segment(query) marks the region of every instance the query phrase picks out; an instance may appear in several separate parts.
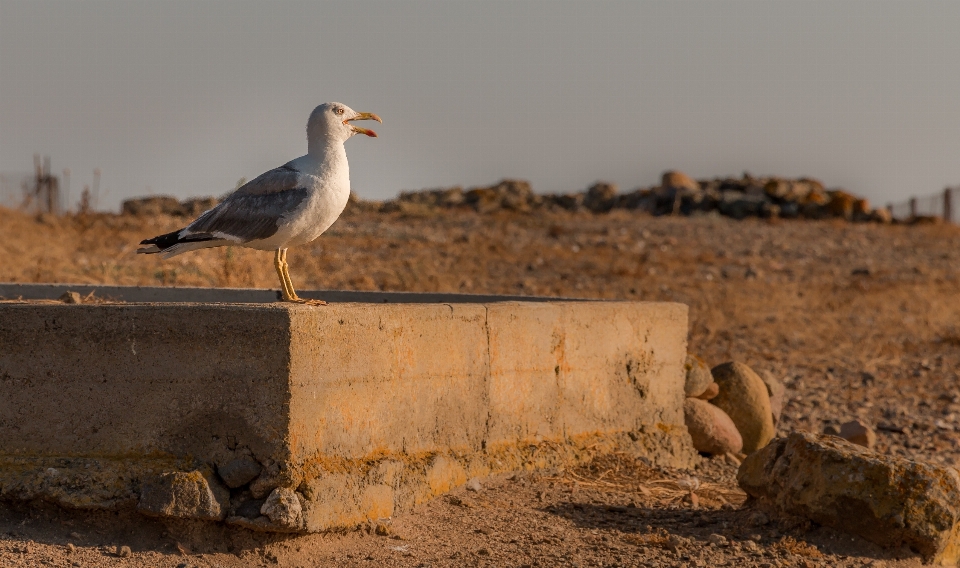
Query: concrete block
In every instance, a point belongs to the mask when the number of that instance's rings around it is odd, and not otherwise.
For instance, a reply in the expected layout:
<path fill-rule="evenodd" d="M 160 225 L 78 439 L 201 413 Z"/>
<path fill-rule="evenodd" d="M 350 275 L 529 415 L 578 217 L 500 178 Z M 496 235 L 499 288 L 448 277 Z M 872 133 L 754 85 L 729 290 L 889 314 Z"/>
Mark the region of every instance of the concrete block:
<path fill-rule="evenodd" d="M 73 507 L 113 509 L 138 506 L 160 475 L 221 471 L 232 497 L 217 497 L 224 511 L 204 516 L 257 530 L 311 532 L 392 516 L 476 477 L 503 471 L 561 466 L 582 462 L 596 451 L 627 451 L 665 465 L 686 466 L 695 458 L 682 414 L 688 308 L 681 304 L 621 302 L 548 301 L 451 303 L 344 303 L 318 307 L 260 304 L 123 303 L 87 305 L 0 301 L 0 485 L 0 499 L 43 499 Z M 273 514 L 256 516 L 253 501 Z M 158 505 L 145 512 L 163 515 L 164 508 Z"/>

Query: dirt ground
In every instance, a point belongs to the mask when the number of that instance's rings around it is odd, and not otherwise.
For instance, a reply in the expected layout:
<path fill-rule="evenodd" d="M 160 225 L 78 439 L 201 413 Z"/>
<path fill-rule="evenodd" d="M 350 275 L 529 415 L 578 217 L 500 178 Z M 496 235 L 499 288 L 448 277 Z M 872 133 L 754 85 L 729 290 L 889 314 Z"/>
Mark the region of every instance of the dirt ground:
<path fill-rule="evenodd" d="M 899 226 L 822 221 L 739 221 L 718 217 L 654 217 L 629 212 L 520 214 L 447 211 L 412 216 L 366 212 L 353 208 L 315 244 L 290 251 L 291 275 L 298 288 L 495 293 L 677 301 L 690 305 L 690 350 L 713 364 L 735 359 L 784 380 L 789 396 L 778 431 L 815 430 L 858 418 L 878 428 L 878 450 L 957 467 L 960 451 L 960 228 L 942 225 Z M 794 521 L 772 519 L 740 506 L 744 498 L 734 480 L 736 466 L 721 459 L 704 459 L 698 469 L 683 472 L 658 469 L 622 456 L 598 456 L 592 465 L 570 470 L 481 479 L 481 492 L 460 490 L 383 524 L 338 533 L 289 538 L 187 525 L 165 525 L 123 515 L 0 506 L 0 566 L 503 566 L 916 566 L 920 561 L 905 550 L 885 550 L 830 530 Z M 255 287 L 278 287 L 270 253 L 231 248 L 194 252 L 167 261 L 133 253 L 139 240 L 180 227 L 184 219 L 105 215 L 57 218 L 0 210 L 0 281 Z"/>

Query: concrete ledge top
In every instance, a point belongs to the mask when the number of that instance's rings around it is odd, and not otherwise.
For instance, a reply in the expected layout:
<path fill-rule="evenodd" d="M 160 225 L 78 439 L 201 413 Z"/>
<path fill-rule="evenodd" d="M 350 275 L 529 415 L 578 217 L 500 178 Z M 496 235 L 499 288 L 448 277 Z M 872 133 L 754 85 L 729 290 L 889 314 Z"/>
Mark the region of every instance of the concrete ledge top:
<path fill-rule="evenodd" d="M 0 283 L 0 300 L 56 300 L 67 291 L 76 292 L 84 296 L 92 294 L 101 299 L 123 302 L 174 303 L 274 303 L 280 299 L 280 292 L 276 289 L 125 286 L 47 283 L 36 284 Z M 591 301 L 575 298 L 476 294 L 358 291 L 326 290 L 297 291 L 301 297 L 308 299 L 322 299 L 330 302 L 377 303 L 458 303 L 529 302 L 577 301 Z"/>

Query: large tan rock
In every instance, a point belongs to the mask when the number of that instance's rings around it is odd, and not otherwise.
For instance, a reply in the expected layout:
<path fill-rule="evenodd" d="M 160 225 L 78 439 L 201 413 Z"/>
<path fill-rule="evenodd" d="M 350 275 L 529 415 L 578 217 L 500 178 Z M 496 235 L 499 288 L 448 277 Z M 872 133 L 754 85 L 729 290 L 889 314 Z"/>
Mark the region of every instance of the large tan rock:
<path fill-rule="evenodd" d="M 768 371 L 763 373 L 759 376 L 766 386 L 770 402 L 774 426 L 779 422 L 785 398 L 786 390 L 782 382 Z"/>
<path fill-rule="evenodd" d="M 715 382 L 711 382 L 705 390 L 700 394 L 695 397 L 702 400 L 710 400 L 716 397 L 719 393 L 719 385 Z"/>
<path fill-rule="evenodd" d="M 960 558 L 960 476 L 953 468 L 943 468 L 898 457 L 882 455 L 835 437 L 820 437 L 802 431 L 777 440 L 745 459 L 738 472 L 738 482 L 751 499 L 767 509 L 803 517 L 887 547 L 907 545 L 921 554 L 927 562 L 953 566 Z"/>
<path fill-rule="evenodd" d="M 684 390 L 685 396 L 690 397 L 697 397 L 706 391 L 710 384 L 714 382 L 709 366 L 702 359 L 695 355 L 691 354 L 687 354 L 684 366 L 686 372 Z"/>
<path fill-rule="evenodd" d="M 665 188 L 684 189 L 695 192 L 700 191 L 700 186 L 698 182 L 683 172 L 670 170 L 662 173 L 661 186 Z"/>
<path fill-rule="evenodd" d="M 774 420 L 767 388 L 762 379 L 745 364 L 737 362 L 728 362 L 712 368 L 712 376 L 720 388 L 720 392 L 711 402 L 726 412 L 734 422 L 743 439 L 743 452 L 749 454 L 765 446 L 775 435 Z"/>
<path fill-rule="evenodd" d="M 693 441 L 694 448 L 700 452 L 716 455 L 721 455 L 727 453 L 739 454 L 743 444 L 742 438 L 730 417 L 722 410 L 706 401 L 694 398 L 687 398 L 684 402 L 684 416 L 686 425 Z"/>

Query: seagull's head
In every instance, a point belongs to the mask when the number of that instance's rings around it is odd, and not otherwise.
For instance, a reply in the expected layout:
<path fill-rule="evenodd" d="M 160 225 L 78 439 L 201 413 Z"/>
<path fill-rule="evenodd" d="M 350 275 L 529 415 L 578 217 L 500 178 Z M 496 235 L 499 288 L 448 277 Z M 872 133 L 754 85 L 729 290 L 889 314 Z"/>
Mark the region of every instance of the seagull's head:
<path fill-rule="evenodd" d="M 322 104 L 316 107 L 311 114 L 307 125 L 308 141 L 320 140 L 324 138 L 332 138 L 343 141 L 358 133 L 373 137 L 377 137 L 376 133 L 372 130 L 349 124 L 353 121 L 364 120 L 375 120 L 382 123 L 381 119 L 376 114 L 356 111 L 340 103 L 331 102 Z"/>

